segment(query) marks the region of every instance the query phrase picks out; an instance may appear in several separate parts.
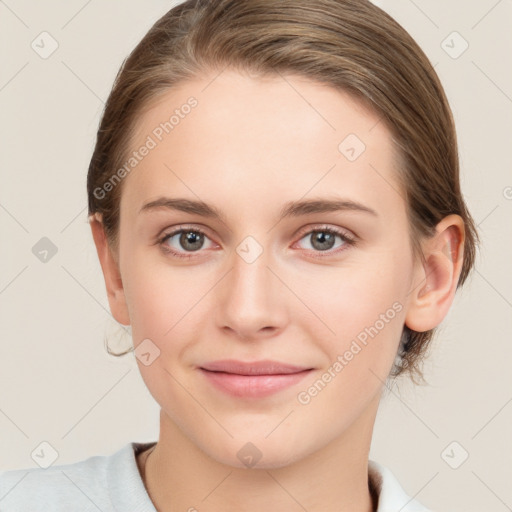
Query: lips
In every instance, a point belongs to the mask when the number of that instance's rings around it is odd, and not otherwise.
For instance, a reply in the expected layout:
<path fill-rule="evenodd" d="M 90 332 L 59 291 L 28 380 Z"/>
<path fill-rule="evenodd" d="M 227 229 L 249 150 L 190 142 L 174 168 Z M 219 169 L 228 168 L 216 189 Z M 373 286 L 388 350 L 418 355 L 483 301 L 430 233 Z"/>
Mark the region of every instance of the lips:
<path fill-rule="evenodd" d="M 291 374 L 310 369 L 310 368 L 286 364 L 275 361 L 269 360 L 250 362 L 245 362 L 233 360 L 221 360 L 205 364 L 200 368 L 210 371 L 222 372 L 247 376 L 254 375 L 268 375 Z"/>
<path fill-rule="evenodd" d="M 218 389 L 232 396 L 243 398 L 261 398 L 276 393 L 297 383 L 312 371 L 313 368 L 288 364 L 270 360 L 266 360 L 251 362 L 245 362 L 233 360 L 220 360 L 204 364 L 199 369 L 206 379 Z"/>

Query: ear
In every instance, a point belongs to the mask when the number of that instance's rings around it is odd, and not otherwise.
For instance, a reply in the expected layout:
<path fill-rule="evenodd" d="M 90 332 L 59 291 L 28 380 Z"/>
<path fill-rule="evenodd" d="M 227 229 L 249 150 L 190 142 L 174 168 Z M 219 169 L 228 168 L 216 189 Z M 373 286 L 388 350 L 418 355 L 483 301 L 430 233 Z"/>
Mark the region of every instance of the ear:
<path fill-rule="evenodd" d="M 89 221 L 91 228 L 94 241 L 104 277 L 109 304 L 112 314 L 117 321 L 124 325 L 129 325 L 130 321 L 123 285 L 117 259 L 108 244 L 100 214 L 97 213 L 89 217 Z"/>
<path fill-rule="evenodd" d="M 418 332 L 422 332 L 432 329 L 440 324 L 448 312 L 454 298 L 463 263 L 465 232 L 463 219 L 458 215 L 452 214 L 440 221 L 436 227 L 436 233 L 424 242 L 423 249 L 425 261 L 418 263 L 413 282 L 408 311 L 404 323 L 411 329 Z"/>

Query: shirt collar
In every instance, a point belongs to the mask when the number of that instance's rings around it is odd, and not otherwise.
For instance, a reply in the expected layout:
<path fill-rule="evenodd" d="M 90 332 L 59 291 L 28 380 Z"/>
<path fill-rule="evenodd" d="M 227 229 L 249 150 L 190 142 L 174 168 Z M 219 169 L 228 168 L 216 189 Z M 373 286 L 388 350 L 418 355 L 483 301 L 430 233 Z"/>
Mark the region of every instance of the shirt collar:
<path fill-rule="evenodd" d="M 386 467 L 374 461 L 368 460 L 368 469 L 369 479 L 376 490 L 379 497 L 377 512 L 428 512 L 430 511 L 413 498 L 409 497 L 392 472 Z"/>

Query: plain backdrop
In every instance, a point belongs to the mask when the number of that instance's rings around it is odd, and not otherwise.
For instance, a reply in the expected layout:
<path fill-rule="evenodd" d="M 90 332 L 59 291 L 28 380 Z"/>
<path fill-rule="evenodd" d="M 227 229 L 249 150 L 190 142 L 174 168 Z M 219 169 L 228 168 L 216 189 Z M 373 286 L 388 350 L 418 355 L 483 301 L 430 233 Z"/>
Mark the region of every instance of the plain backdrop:
<path fill-rule="evenodd" d="M 0 0 L 0 106 L 1 110 L 0 193 L 1 262 L 0 269 L 0 470 L 37 466 L 31 455 L 45 441 L 58 453 L 58 464 L 74 462 L 93 455 L 112 453 L 128 442 L 157 440 L 159 409 L 139 375 L 133 354 L 118 359 L 108 355 L 103 344 L 106 335 L 115 340 L 119 331 L 110 314 L 103 281 L 86 216 L 86 173 L 101 112 L 120 64 L 153 23 L 176 3 L 157 0 L 90 0 L 46 1 Z M 378 3 L 409 31 L 430 58 L 444 85 L 456 119 L 460 147 L 463 192 L 483 238 L 476 269 L 440 329 L 424 369 L 428 386 L 415 386 L 406 378 L 390 384 L 376 421 L 371 458 L 391 468 L 409 494 L 436 511 L 497 512 L 512 510 L 512 342 L 512 222 L 511 130 L 512 126 L 512 75 L 509 58 L 512 53 L 511 0 L 481 0 L 470 2 L 450 0 L 385 0 Z M 41 247 L 48 251 L 42 259 Z"/>

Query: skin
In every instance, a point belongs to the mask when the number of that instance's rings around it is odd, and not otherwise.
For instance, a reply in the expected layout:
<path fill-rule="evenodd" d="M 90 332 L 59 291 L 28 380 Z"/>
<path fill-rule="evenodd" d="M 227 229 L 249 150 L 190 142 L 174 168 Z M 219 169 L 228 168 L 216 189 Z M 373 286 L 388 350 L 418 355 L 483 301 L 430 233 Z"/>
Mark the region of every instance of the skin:
<path fill-rule="evenodd" d="M 134 348 L 148 338 L 161 353 L 148 367 L 136 359 L 146 386 L 161 407 L 159 440 L 146 465 L 146 487 L 158 511 L 198 510 L 210 512 L 240 510 L 373 511 L 368 484 L 368 458 L 374 422 L 383 387 L 393 363 L 404 324 L 420 332 L 438 326 L 451 306 L 462 264 L 464 229 L 460 216 L 451 215 L 440 222 L 434 237 L 423 241 L 424 262 L 414 259 L 409 241 L 406 207 L 395 176 L 396 160 L 389 132 L 380 119 L 346 94 L 299 76 L 260 78 L 229 70 L 211 73 L 175 87 L 141 115 L 132 143 L 136 150 L 153 130 L 192 95 L 199 103 L 124 179 L 120 209 L 119 251 L 107 245 L 99 216 L 91 217 L 91 227 L 105 279 L 110 307 L 117 322 L 132 326 Z M 227 358 L 249 361 L 272 359 L 315 369 L 298 384 L 262 399 L 234 398 L 212 387 L 197 368 L 205 362 Z M 299 403 L 296 396 L 322 377 L 363 329 L 374 324 L 396 302 L 402 308 L 307 405 Z M 360 211 L 335 211 L 278 219 L 280 211 L 288 201 L 341 198 L 359 202 L 377 212 L 376 216 Z M 164 208 L 140 213 L 143 204 L 165 196 L 203 200 L 221 211 L 224 221 Z M 182 226 L 206 231 L 203 247 L 195 251 L 179 243 L 179 234 L 160 246 L 157 238 Z M 337 237 L 333 248 L 322 251 L 312 240 L 311 232 L 326 225 L 356 239 L 354 246 Z M 366 150 L 352 163 L 338 150 L 338 144 L 351 132 L 366 144 Z M 246 262 L 235 249 L 250 234 L 264 251 L 253 263 Z M 247 469 L 236 454 L 249 441 L 263 454 L 255 466 Z M 162 250 L 164 244 L 192 258 L 183 260 Z"/>

